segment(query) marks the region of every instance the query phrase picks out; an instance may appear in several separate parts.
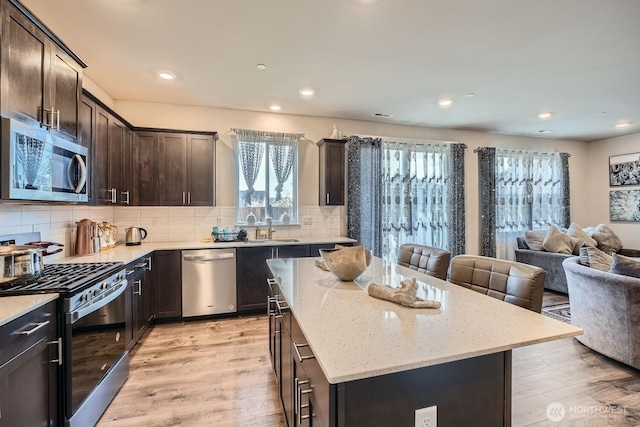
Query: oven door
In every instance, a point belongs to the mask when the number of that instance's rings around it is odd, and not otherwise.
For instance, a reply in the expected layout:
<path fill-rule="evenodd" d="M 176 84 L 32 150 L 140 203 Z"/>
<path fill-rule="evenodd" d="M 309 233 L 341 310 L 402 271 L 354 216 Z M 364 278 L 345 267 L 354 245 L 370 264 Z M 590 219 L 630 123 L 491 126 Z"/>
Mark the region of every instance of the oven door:
<path fill-rule="evenodd" d="M 65 400 L 65 415 L 70 425 L 92 425 L 98 420 L 128 375 L 128 358 L 126 334 L 126 318 L 125 305 L 127 280 L 116 283 L 113 292 L 98 302 L 71 313 L 67 313 L 66 332 L 67 336 L 66 359 L 63 365 L 66 383 Z"/>

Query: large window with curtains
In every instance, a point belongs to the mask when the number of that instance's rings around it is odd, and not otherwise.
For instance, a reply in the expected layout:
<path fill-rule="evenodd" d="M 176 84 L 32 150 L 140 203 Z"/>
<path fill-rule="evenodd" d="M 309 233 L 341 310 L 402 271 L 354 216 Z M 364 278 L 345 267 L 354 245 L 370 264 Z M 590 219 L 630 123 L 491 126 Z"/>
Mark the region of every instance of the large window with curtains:
<path fill-rule="evenodd" d="M 246 223 L 255 218 L 255 222 L 262 223 L 268 218 L 272 218 L 274 223 L 283 222 L 297 223 L 298 207 L 298 187 L 297 152 L 298 144 L 301 134 L 292 134 L 234 129 L 237 136 L 238 198 L 237 223 Z"/>
<path fill-rule="evenodd" d="M 376 255 L 392 261 L 396 259 L 398 247 L 406 242 L 437 247 L 448 250 L 454 255 L 465 253 L 464 154 L 465 145 L 457 143 L 417 142 L 404 142 L 384 141 L 379 138 L 362 138 L 355 136 L 349 139 L 348 152 L 349 160 L 348 213 L 347 224 L 349 236 L 361 242 Z"/>
<path fill-rule="evenodd" d="M 516 237 L 521 236 L 528 230 L 547 230 L 553 225 L 566 228 L 570 223 L 569 196 L 568 153 L 542 153 L 526 151 L 506 150 L 491 148 L 483 148 L 479 150 L 483 246 L 483 255 L 512 260 L 515 259 Z"/>

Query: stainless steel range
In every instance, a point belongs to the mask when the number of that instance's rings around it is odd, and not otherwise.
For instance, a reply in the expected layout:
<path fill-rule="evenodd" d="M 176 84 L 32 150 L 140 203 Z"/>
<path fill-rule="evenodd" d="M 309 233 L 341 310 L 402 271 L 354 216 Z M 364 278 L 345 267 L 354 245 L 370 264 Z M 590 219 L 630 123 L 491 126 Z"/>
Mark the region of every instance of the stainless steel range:
<path fill-rule="evenodd" d="M 62 385 L 60 407 L 63 418 L 60 422 L 68 426 L 94 426 L 129 375 L 129 357 L 126 348 L 127 327 L 125 304 L 127 283 L 124 263 L 90 263 L 85 264 L 58 264 L 46 265 L 42 274 L 35 282 L 22 285 L 14 285 L 0 289 L 0 296 L 9 295 L 56 292 L 60 294 L 58 307 L 61 342 L 59 349 L 62 356 L 61 361 L 60 381 Z"/>

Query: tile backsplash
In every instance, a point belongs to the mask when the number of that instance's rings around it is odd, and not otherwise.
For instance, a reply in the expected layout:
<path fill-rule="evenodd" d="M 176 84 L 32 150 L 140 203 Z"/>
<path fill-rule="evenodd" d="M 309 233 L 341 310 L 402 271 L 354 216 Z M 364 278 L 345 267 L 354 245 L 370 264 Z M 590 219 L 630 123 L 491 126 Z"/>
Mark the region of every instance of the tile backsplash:
<path fill-rule="evenodd" d="M 115 224 L 119 230 L 118 240 L 124 240 L 125 227 L 138 226 L 145 228 L 148 233 L 147 241 L 154 242 L 199 240 L 210 235 L 213 227 L 233 227 L 236 223 L 236 207 L 99 207 L 80 205 L 64 205 L 58 206 L 35 205 L 0 204 L 0 235 L 39 231 L 43 240 L 65 244 L 65 250 L 53 258 L 73 255 L 73 245 L 75 238 L 75 222 L 88 217 L 97 222 L 105 221 Z M 330 207 L 304 206 L 299 208 L 299 224 L 283 225 L 275 225 L 274 238 L 290 238 L 329 237 L 346 235 L 346 209 L 341 206 Z M 250 237 L 254 237 L 255 227 L 246 227 Z M 310 224 L 304 225 L 304 219 L 310 220 Z"/>

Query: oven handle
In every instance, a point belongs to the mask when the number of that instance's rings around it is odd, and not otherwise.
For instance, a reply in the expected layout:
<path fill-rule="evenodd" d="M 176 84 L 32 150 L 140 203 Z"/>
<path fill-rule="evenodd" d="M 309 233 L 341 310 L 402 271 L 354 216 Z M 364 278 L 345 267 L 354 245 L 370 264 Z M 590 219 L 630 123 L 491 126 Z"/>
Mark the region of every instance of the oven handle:
<path fill-rule="evenodd" d="M 117 298 L 124 293 L 127 287 L 127 281 L 123 279 L 123 281 L 116 283 L 111 293 L 103 294 L 96 298 L 88 302 L 77 310 L 66 314 L 66 324 L 74 324 L 76 321 L 105 306 Z"/>

